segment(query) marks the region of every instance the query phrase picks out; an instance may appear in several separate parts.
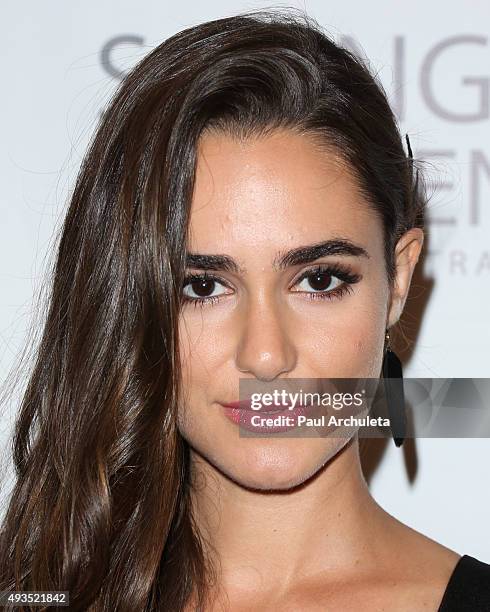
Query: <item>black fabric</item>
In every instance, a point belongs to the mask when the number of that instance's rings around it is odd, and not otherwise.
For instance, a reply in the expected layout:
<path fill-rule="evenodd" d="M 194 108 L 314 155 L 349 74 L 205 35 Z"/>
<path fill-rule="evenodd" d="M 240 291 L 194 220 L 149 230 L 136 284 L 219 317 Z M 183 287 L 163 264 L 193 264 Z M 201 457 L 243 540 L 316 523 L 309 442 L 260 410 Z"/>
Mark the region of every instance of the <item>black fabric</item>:
<path fill-rule="evenodd" d="M 457 563 L 454 569 L 449 581 L 437 612 L 490 612 L 490 564 L 485 563 L 469 555 L 463 555 Z"/>

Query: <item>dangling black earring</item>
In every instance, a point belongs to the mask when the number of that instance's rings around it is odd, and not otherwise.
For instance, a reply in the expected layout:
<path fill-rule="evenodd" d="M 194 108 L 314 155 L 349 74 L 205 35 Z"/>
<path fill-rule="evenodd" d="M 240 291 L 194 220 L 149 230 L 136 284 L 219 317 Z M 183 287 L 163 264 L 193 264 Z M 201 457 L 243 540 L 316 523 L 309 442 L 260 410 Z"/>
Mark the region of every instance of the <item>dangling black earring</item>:
<path fill-rule="evenodd" d="M 387 329 L 385 335 L 385 349 L 382 367 L 382 373 L 384 381 L 384 388 L 393 439 L 396 446 L 399 447 L 403 444 L 406 434 L 406 417 L 402 365 L 397 355 L 391 350 L 390 343 L 390 335 Z"/>

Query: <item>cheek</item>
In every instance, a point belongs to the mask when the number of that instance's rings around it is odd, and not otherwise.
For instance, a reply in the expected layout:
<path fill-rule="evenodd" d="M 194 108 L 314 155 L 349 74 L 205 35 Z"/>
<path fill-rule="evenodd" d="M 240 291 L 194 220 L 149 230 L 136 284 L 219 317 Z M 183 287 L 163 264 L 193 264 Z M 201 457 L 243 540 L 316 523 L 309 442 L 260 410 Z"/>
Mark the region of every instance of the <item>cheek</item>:
<path fill-rule="evenodd" d="M 219 320 L 206 314 L 193 313 L 182 315 L 179 324 L 179 343 L 182 372 L 186 374 L 187 383 L 203 379 L 209 382 L 209 378 L 221 362 L 224 354 L 229 348 L 226 344 L 229 335 L 226 331 L 225 318 Z"/>
<path fill-rule="evenodd" d="M 380 373 L 382 354 L 383 325 L 372 328 L 357 330 L 357 337 L 353 334 L 352 340 L 349 344 L 348 356 L 350 367 L 346 375 L 348 377 L 358 377 L 377 378 Z"/>
<path fill-rule="evenodd" d="M 182 313 L 179 325 L 179 343 L 182 386 L 186 400 L 184 404 L 186 407 L 185 412 L 189 413 L 198 406 L 202 406 L 221 397 L 228 398 L 230 395 L 224 383 L 229 376 L 223 369 L 223 364 L 231 354 L 230 335 L 229 331 L 226 327 L 226 318 L 219 319 L 210 313 L 191 312 L 190 314 Z M 226 393 L 221 389 L 224 385 Z"/>
<path fill-rule="evenodd" d="M 368 292 L 365 299 L 351 318 L 351 322 L 346 328 L 346 340 L 344 349 L 345 353 L 351 361 L 352 367 L 352 376 L 377 378 L 380 373 L 382 359 L 387 313 L 387 296 L 384 285 L 380 283 L 378 292 Z"/>
<path fill-rule="evenodd" d="M 315 312 L 310 309 L 308 318 L 298 319 L 296 329 L 297 346 L 305 375 L 321 377 L 353 377 L 378 377 L 381 365 L 382 353 L 386 316 L 386 309 L 379 298 L 366 292 L 341 305 L 327 306 Z"/>
<path fill-rule="evenodd" d="M 379 373 L 380 361 L 384 331 L 384 313 L 375 308 L 356 314 L 358 315 L 352 319 L 340 344 L 340 349 L 344 358 L 346 376 L 361 377 L 377 377 Z"/>

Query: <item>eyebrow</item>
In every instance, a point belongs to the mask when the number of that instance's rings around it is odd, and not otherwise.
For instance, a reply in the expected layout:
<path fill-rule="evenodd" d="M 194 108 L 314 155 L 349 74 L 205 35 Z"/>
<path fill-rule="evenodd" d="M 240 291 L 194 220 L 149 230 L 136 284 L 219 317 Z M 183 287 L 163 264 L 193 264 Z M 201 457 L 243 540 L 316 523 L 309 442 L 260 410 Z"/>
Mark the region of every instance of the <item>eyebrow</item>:
<path fill-rule="evenodd" d="M 313 262 L 322 257 L 333 255 L 352 256 L 370 258 L 368 252 L 362 247 L 345 238 L 337 238 L 310 245 L 302 246 L 283 252 L 278 252 L 273 260 L 273 268 L 279 271 L 297 265 L 302 265 Z M 201 254 L 188 252 L 186 256 L 186 267 L 191 268 L 216 271 L 224 271 L 239 274 L 245 274 L 246 270 L 240 266 L 234 259 L 227 255 L 221 254 Z"/>

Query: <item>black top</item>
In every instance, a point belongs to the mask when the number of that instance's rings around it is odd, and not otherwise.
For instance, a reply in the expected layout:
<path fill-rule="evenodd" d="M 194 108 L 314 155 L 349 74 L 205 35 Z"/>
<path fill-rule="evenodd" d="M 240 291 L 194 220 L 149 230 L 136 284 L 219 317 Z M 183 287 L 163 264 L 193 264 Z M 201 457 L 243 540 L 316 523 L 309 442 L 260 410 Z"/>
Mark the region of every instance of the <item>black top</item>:
<path fill-rule="evenodd" d="M 450 578 L 437 612 L 490 612 L 490 564 L 485 563 L 469 555 L 463 555 L 457 563 Z"/>

